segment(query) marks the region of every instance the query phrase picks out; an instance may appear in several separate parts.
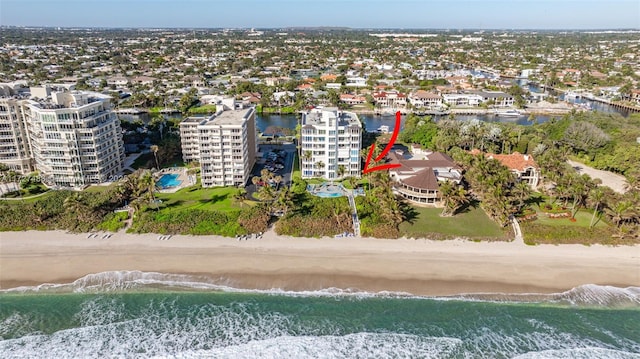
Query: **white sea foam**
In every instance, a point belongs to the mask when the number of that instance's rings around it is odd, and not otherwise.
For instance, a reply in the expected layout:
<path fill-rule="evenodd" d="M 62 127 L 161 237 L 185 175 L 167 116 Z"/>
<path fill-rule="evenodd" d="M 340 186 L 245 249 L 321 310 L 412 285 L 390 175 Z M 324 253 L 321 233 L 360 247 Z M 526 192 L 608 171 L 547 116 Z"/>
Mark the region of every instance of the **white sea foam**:
<path fill-rule="evenodd" d="M 19 338 L 0 341 L 0 358 L 73 358 L 138 357 L 171 356 L 192 350 L 199 351 L 238 345 L 257 340 L 262 340 L 277 336 L 289 335 L 289 330 L 302 330 L 291 323 L 287 316 L 277 313 L 260 313 L 249 304 L 233 304 L 226 306 L 220 306 L 209 304 L 190 308 L 188 312 L 184 312 L 185 308 L 170 300 L 151 301 L 136 319 L 122 320 L 124 308 L 119 305 L 113 306 L 112 300 L 106 296 L 88 301 L 79 311 L 75 319 L 87 326 L 57 331 L 49 335 L 39 334 L 26 335 Z M 113 321 L 100 323 L 99 314 L 112 311 L 121 313 L 107 314 Z"/>
<path fill-rule="evenodd" d="M 225 305 L 205 304 L 186 306 L 178 300 L 179 296 L 160 297 L 149 302 L 133 318 L 127 318 L 126 302 L 109 295 L 86 299 L 78 309 L 74 319 L 81 327 L 63 330 L 46 335 L 34 332 L 15 339 L 0 340 L 0 358 L 78 358 L 131 357 L 232 358 L 279 357 L 302 358 L 401 358 L 406 357 L 445 358 L 512 357 L 528 350 L 521 358 L 639 358 L 630 353 L 640 351 L 639 344 L 609 333 L 616 345 L 566 332 L 539 319 L 531 318 L 525 321 L 531 326 L 531 331 L 517 324 L 521 319 L 511 318 L 507 311 L 496 317 L 476 317 L 477 322 L 470 322 L 470 316 L 451 316 L 448 331 L 456 333 L 456 338 L 445 333 L 443 329 L 431 328 L 426 336 L 397 333 L 376 333 L 370 332 L 344 333 L 339 323 L 331 320 L 308 322 L 300 321 L 297 314 L 286 315 L 278 312 L 264 311 L 259 304 L 251 301 L 235 302 Z M 20 316 L 11 316 L 1 324 L 19 328 L 33 319 Z"/>
<path fill-rule="evenodd" d="M 636 307 L 640 305 L 640 287 L 628 287 L 624 288 L 591 284 L 587 284 L 576 287 L 564 292 L 548 294 L 530 293 L 519 294 L 497 293 L 482 293 L 466 294 L 450 297 L 449 298 L 456 299 L 485 301 L 504 302 L 544 302 L 564 304 L 579 306 L 596 306 L 619 307 Z"/>
<path fill-rule="evenodd" d="M 609 349 L 597 348 L 576 348 L 574 349 L 548 350 L 528 353 L 514 357 L 513 359 L 592 359 L 596 358 L 601 359 L 640 359 L 640 354 L 632 353 Z"/>
<path fill-rule="evenodd" d="M 462 343 L 461 339 L 442 337 L 422 337 L 413 335 L 378 333 L 357 333 L 341 336 L 284 336 L 257 341 L 253 341 L 245 344 L 203 351 L 191 351 L 178 354 L 176 358 L 294 358 L 298 359 L 311 358 L 348 358 L 352 357 L 363 358 L 447 358 L 463 355 L 461 347 Z"/>
<path fill-rule="evenodd" d="M 0 293 L 19 293 L 42 292 L 50 293 L 63 292 L 94 293 L 143 290 L 147 288 L 166 290 L 214 291 L 268 294 L 302 297 L 348 297 L 364 299 L 373 297 L 454 300 L 509 302 L 548 302 L 584 306 L 640 306 L 640 287 L 631 287 L 623 288 L 590 284 L 580 286 L 561 293 L 547 294 L 529 293 L 525 294 L 485 293 L 463 294 L 454 296 L 440 297 L 416 296 L 409 293 L 385 291 L 377 292 L 369 292 L 352 289 L 329 288 L 312 291 L 291 291 L 275 288 L 267 290 L 234 288 L 230 286 L 227 278 L 213 278 L 204 276 L 134 271 L 109 271 L 87 275 L 71 283 L 61 284 L 43 284 L 36 286 L 29 286 L 0 290 Z"/>

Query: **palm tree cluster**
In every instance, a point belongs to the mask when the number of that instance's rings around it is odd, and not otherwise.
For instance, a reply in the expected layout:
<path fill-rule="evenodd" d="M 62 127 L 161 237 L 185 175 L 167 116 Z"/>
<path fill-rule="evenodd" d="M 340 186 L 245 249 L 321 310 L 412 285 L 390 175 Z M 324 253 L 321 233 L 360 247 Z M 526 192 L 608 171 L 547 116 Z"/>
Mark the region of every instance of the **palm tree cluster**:
<path fill-rule="evenodd" d="M 639 235 L 640 215 L 640 173 L 628 177 L 624 194 L 617 193 L 608 187 L 600 186 L 601 181 L 592 179 L 586 175 L 579 175 L 568 165 L 562 151 L 551 149 L 538 158 L 545 184 L 546 192 L 553 198 L 552 202 L 560 201 L 565 208 L 571 203 L 572 218 L 582 208 L 588 207 L 593 209 L 589 227 L 592 228 L 603 215 L 609 221 L 616 226 L 620 234 L 631 235 Z"/>
<path fill-rule="evenodd" d="M 138 211 L 145 205 L 155 204 L 157 210 L 158 209 L 155 196 L 157 189 L 156 181 L 151 170 L 137 170 L 137 171 L 124 177 L 118 184 L 115 190 L 122 202 L 126 202 L 134 211 Z"/>
<path fill-rule="evenodd" d="M 381 238 L 396 238 L 400 235 L 399 230 L 399 225 L 405 218 L 403 209 L 404 205 L 403 200 L 394 194 L 390 176 L 388 171 L 374 171 L 366 174 L 366 178 L 369 184 L 369 189 L 366 193 L 365 197 L 357 197 L 356 202 L 359 218 L 361 222 L 361 230 L 363 235 L 369 235 Z"/>
<path fill-rule="evenodd" d="M 475 156 L 462 152 L 456 156 L 456 160 L 466 169 L 465 179 L 469 184 L 473 194 L 476 198 L 481 200 L 481 206 L 491 218 L 503 227 L 509 224 L 510 218 L 523 210 L 530 195 L 531 189 L 527 183 L 518 181 L 514 174 L 511 171 L 496 160 L 487 158 L 484 154 L 479 154 Z"/>

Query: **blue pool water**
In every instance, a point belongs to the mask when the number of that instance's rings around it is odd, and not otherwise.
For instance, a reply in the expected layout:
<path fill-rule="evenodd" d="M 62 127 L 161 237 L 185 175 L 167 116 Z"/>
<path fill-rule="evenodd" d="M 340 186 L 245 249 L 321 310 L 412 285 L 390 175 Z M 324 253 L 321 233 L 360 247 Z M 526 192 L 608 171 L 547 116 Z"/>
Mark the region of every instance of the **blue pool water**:
<path fill-rule="evenodd" d="M 312 193 L 316 196 L 324 198 L 332 198 L 341 197 L 342 195 L 341 193 L 329 192 L 319 192 L 317 193 Z"/>
<path fill-rule="evenodd" d="M 179 175 L 177 174 L 165 174 L 157 181 L 157 185 L 162 188 L 166 188 L 175 187 L 180 185 L 182 181 L 178 180 L 177 179 Z"/>

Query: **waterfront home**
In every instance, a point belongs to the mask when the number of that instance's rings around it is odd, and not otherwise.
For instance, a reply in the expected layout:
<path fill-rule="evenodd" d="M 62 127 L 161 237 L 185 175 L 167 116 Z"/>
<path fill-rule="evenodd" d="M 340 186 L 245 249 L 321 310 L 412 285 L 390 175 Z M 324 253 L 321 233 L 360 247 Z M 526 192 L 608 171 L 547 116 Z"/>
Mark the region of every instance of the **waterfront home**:
<path fill-rule="evenodd" d="M 366 100 L 364 96 L 358 96 L 350 94 L 341 94 L 340 97 L 340 101 L 349 105 L 353 105 L 362 104 L 366 102 Z"/>
<path fill-rule="evenodd" d="M 411 105 L 416 109 L 427 108 L 431 109 L 434 108 L 438 108 L 442 106 L 442 96 L 434 93 L 422 90 L 418 90 L 408 96 L 408 100 Z"/>
<path fill-rule="evenodd" d="M 522 154 L 516 151 L 511 154 L 500 154 L 486 153 L 484 154 L 487 158 L 496 160 L 506 167 L 510 169 L 512 173 L 514 173 L 519 180 L 528 183 L 531 188 L 536 189 L 540 181 L 541 175 L 540 167 L 537 164 L 532 156 L 527 154 Z M 469 152 L 473 155 L 477 155 L 483 153 L 476 148 Z"/>
<path fill-rule="evenodd" d="M 396 109 L 406 107 L 407 103 L 407 95 L 394 90 L 390 91 L 384 91 L 373 94 L 376 107 Z"/>
<path fill-rule="evenodd" d="M 477 95 L 481 97 L 483 103 L 487 103 L 492 100 L 493 106 L 498 107 L 510 107 L 514 105 L 514 100 L 513 96 L 504 92 L 498 91 L 480 91 L 473 90 L 469 91 L 466 91 L 466 93 Z"/>
<path fill-rule="evenodd" d="M 392 151 L 387 157 L 388 163 L 395 164 L 400 164 L 400 167 L 389 169 L 389 174 L 394 182 L 393 188 L 395 193 L 416 204 L 423 204 L 436 205 L 440 204 L 442 197 L 439 188 L 439 182 L 446 181 L 451 181 L 459 185 L 462 179 L 462 168 L 457 165 L 448 155 L 438 152 L 423 151 L 420 147 L 413 147 L 414 156 L 407 155 L 402 151 Z"/>
<path fill-rule="evenodd" d="M 442 95 L 444 103 L 453 106 L 479 106 L 482 101 L 482 97 L 478 95 L 474 94 L 469 94 L 465 93 L 461 94 L 457 93 L 446 93 Z"/>

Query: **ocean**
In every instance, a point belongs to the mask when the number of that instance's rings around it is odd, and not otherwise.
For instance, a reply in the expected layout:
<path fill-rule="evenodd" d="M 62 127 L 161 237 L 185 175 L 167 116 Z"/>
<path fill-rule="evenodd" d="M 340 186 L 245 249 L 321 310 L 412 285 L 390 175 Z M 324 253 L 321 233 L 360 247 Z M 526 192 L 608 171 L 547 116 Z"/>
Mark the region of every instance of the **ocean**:
<path fill-rule="evenodd" d="M 330 289 L 317 292 L 296 292 L 239 290 L 217 285 L 205 277 L 128 271 L 93 274 L 68 284 L 16 288 L 0 292 L 0 358 L 351 358 L 640 358 L 640 287 L 621 288 L 591 285 L 582 286 L 563 293 L 544 295 L 476 294 L 442 298 L 418 297 L 402 293 L 364 293 L 346 290 Z"/>

